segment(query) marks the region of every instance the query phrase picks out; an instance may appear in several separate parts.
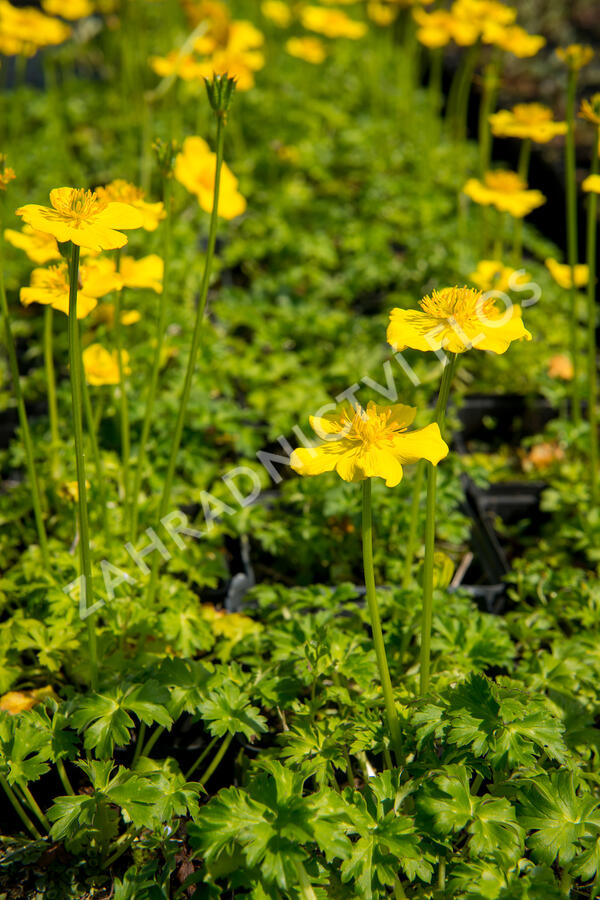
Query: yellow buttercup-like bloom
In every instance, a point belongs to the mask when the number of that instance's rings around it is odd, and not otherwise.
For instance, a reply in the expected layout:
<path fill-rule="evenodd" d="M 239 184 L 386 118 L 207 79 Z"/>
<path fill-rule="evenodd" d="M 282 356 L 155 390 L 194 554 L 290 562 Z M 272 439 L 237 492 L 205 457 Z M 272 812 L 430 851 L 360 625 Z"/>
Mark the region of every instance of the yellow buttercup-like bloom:
<path fill-rule="evenodd" d="M 470 21 L 481 31 L 490 23 L 503 26 L 511 25 L 516 20 L 516 9 L 496 0 L 455 0 L 451 8 L 452 15 Z"/>
<path fill-rule="evenodd" d="M 574 282 L 575 287 L 584 287 L 588 284 L 589 276 L 589 269 L 587 265 L 583 264 L 578 264 L 573 267 L 573 272 L 574 278 L 572 278 L 571 267 L 566 264 L 561 264 L 552 258 L 546 258 L 545 264 L 556 283 L 564 289 L 569 290 Z"/>
<path fill-rule="evenodd" d="M 506 27 L 493 23 L 487 23 L 483 33 L 483 39 L 485 43 L 493 44 L 508 52 L 520 58 L 527 58 L 535 56 L 546 43 L 546 37 L 530 34 L 519 26 L 515 25 Z"/>
<path fill-rule="evenodd" d="M 116 350 L 109 352 L 97 342 L 87 347 L 82 354 L 83 366 L 87 383 L 93 386 L 112 385 L 119 384 L 120 380 L 118 354 Z M 127 351 L 123 349 L 122 354 L 123 370 L 124 374 L 130 374 L 131 370 L 128 365 L 129 355 Z"/>
<path fill-rule="evenodd" d="M 486 291 L 494 290 L 504 292 L 515 289 L 520 283 L 529 280 L 529 274 L 521 272 L 518 276 L 515 269 L 507 266 L 496 260 L 481 260 L 478 264 L 476 270 L 469 275 L 469 280 L 481 290 Z"/>
<path fill-rule="evenodd" d="M 531 335 L 523 325 L 520 307 L 515 305 L 502 309 L 497 308 L 495 297 L 491 297 L 480 290 L 464 287 L 448 287 L 426 296 L 420 301 L 421 311 L 396 308 L 391 311 L 387 334 L 388 343 L 397 351 L 409 348 L 425 351 L 437 351 L 443 349 L 455 353 L 461 353 L 472 348 L 503 354 L 512 341 L 522 339 L 531 340 Z"/>
<path fill-rule="evenodd" d="M 291 23 L 292 15 L 289 5 L 281 0 L 263 0 L 261 7 L 261 11 L 264 16 L 272 21 L 279 27 L 285 28 Z"/>
<path fill-rule="evenodd" d="M 477 203 L 481 205 L 490 205 L 502 212 L 507 212 L 518 219 L 527 215 L 534 209 L 544 204 L 546 199 L 539 190 L 528 190 L 527 185 L 516 173 L 505 171 L 493 171 L 485 174 L 483 183 L 477 179 L 469 179 L 463 189 L 464 193 Z"/>
<path fill-rule="evenodd" d="M 42 0 L 42 7 L 46 13 L 63 17 L 65 19 L 73 21 L 92 15 L 94 12 L 94 4 L 88 0 Z"/>
<path fill-rule="evenodd" d="M 600 126 L 600 93 L 596 93 L 589 99 L 582 100 L 579 115 L 580 117 L 597 126 Z"/>
<path fill-rule="evenodd" d="M 30 260 L 40 266 L 48 262 L 62 258 L 61 257 L 56 240 L 52 235 L 37 230 L 28 225 L 24 225 L 21 231 L 10 229 L 5 229 L 4 234 L 6 241 L 16 248 L 24 251 Z"/>
<path fill-rule="evenodd" d="M 163 285 L 164 264 L 162 258 L 155 254 L 152 254 L 137 260 L 128 256 L 121 257 L 119 271 L 124 287 L 131 288 L 144 288 L 152 290 L 158 293 L 162 293 Z"/>
<path fill-rule="evenodd" d="M 15 211 L 27 223 L 36 229 L 51 234 L 60 242 L 72 241 L 74 244 L 94 250 L 106 250 L 119 248 L 127 244 L 127 237 L 119 229 L 135 229 L 143 226 L 144 218 L 140 212 L 129 204 L 107 201 L 94 192 L 68 187 L 53 189 L 50 193 L 51 208 L 33 204 L 21 207 Z"/>
<path fill-rule="evenodd" d="M 223 49 L 215 52 L 209 60 L 203 61 L 199 64 L 199 72 L 201 78 L 211 79 L 213 75 L 227 75 L 236 80 L 236 91 L 249 91 L 255 84 L 254 72 L 264 67 L 264 56 L 261 52 L 255 51 L 236 52 L 230 49 Z"/>
<path fill-rule="evenodd" d="M 296 38 L 291 38 L 286 42 L 285 47 L 288 53 L 293 56 L 314 64 L 320 64 L 326 58 L 327 52 L 324 45 L 321 40 L 315 37 L 298 37 Z"/>
<path fill-rule="evenodd" d="M 552 111 L 547 107 L 538 103 L 529 103 L 527 104 L 518 104 L 511 110 L 502 110 L 489 116 L 492 132 L 497 137 L 512 137 L 531 140 L 538 143 L 546 143 L 556 136 L 565 134 L 567 130 L 566 122 L 554 122 Z"/>
<path fill-rule="evenodd" d="M 336 415 L 310 418 L 311 426 L 325 441 L 314 448 L 301 448 L 294 450 L 290 458 L 290 466 L 301 475 L 309 476 L 335 471 L 345 481 L 354 482 L 373 477 L 382 477 L 388 487 L 395 487 L 403 477 L 403 466 L 425 458 L 435 465 L 447 455 L 449 448 L 442 438 L 437 423 L 408 433 L 407 428 L 414 420 L 416 408 L 399 404 L 383 408 L 370 401 L 366 409 L 346 407 Z"/>
<path fill-rule="evenodd" d="M 145 200 L 145 191 L 139 188 L 123 179 L 117 179 L 103 187 L 99 187 L 96 192 L 99 197 L 109 202 L 116 202 L 131 205 L 143 215 L 142 229 L 152 232 L 156 230 L 161 220 L 165 218 L 166 214 L 163 202 L 149 202 Z"/>
<path fill-rule="evenodd" d="M 151 56 L 148 60 L 150 66 L 156 74 L 162 78 L 166 78 L 172 75 L 176 75 L 184 81 L 194 81 L 200 79 L 202 75 L 201 63 L 191 54 L 182 54 L 177 49 L 169 52 L 166 56 Z"/>
<path fill-rule="evenodd" d="M 452 17 L 448 11 L 444 10 L 435 10 L 429 13 L 418 7 L 413 10 L 413 17 L 417 23 L 418 27 L 416 32 L 418 41 L 430 49 L 436 49 L 446 46 L 452 38 Z"/>
<path fill-rule="evenodd" d="M 63 263 L 47 268 L 37 268 L 32 271 L 30 285 L 20 289 L 20 302 L 26 306 L 35 303 L 49 305 L 68 316 L 69 310 L 69 277 L 67 264 Z M 98 259 L 79 267 L 80 283 L 77 298 L 77 319 L 85 317 L 96 307 L 98 298 L 122 288 L 122 282 L 115 269 L 115 261 L 107 259 Z"/>
<path fill-rule="evenodd" d="M 398 8 L 393 6 L 376 0 L 376 2 L 367 2 L 367 16 L 376 24 L 383 27 L 390 25 L 396 18 L 398 14 Z"/>
<path fill-rule="evenodd" d="M 212 211 L 216 165 L 216 154 L 211 151 L 207 143 L 201 137 L 191 136 L 184 140 L 181 153 L 177 155 L 174 168 L 175 178 L 197 197 L 201 208 L 208 213 Z M 238 181 L 225 163 L 222 164 L 218 214 L 227 219 L 232 219 L 242 214 L 246 208 L 246 200 L 238 190 Z"/>
<path fill-rule="evenodd" d="M 575 43 L 562 48 L 556 48 L 556 56 L 571 69 L 577 72 L 586 65 L 593 59 L 594 51 L 592 47 L 588 45 L 584 45 Z"/>
<path fill-rule="evenodd" d="M 58 19 L 50 17 L 32 7 L 16 8 L 6 0 L 0 0 L 0 53 L 7 55 L 18 55 L 32 56 L 42 47 L 60 44 L 71 35 L 71 28 Z"/>
<path fill-rule="evenodd" d="M 589 175 L 582 183 L 582 189 L 587 192 L 600 193 L 600 175 L 596 174 L 597 175 Z"/>
<path fill-rule="evenodd" d="M 336 38 L 341 37 L 353 39 L 360 39 L 366 32 L 368 28 L 365 24 L 352 19 L 340 10 L 311 6 L 306 6 L 301 11 L 301 23 L 308 30 L 316 32 L 330 38 Z"/>

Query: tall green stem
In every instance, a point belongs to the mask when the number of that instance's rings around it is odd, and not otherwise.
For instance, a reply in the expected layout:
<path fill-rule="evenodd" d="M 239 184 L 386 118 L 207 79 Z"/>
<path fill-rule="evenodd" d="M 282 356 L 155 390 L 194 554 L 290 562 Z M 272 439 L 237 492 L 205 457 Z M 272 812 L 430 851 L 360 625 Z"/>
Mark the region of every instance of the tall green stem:
<path fill-rule="evenodd" d="M 130 542 L 136 539 L 139 510 L 138 505 L 145 460 L 146 450 L 150 432 L 159 377 L 168 302 L 169 275 L 171 252 L 172 217 L 171 188 L 171 178 L 164 175 L 163 199 L 166 211 L 164 245 L 163 294 L 159 296 L 159 308 L 156 327 L 155 347 L 141 436 L 138 451 L 132 498 L 132 506 L 130 522 Z"/>
<path fill-rule="evenodd" d="M 577 205 L 575 130 L 575 113 L 577 74 L 576 69 L 570 69 L 568 77 L 566 115 L 567 129 L 565 150 L 566 178 L 566 205 L 567 251 L 568 263 L 571 269 L 570 304 L 569 339 L 573 371 L 571 386 L 572 392 L 572 419 L 577 424 L 580 419 L 580 409 L 578 391 L 578 367 L 577 310 L 577 290 L 575 285 L 574 268 L 578 261 Z"/>
<path fill-rule="evenodd" d="M 423 582 L 423 602 L 420 661 L 420 682 L 419 691 L 421 695 L 428 691 L 430 679 L 431 633 L 432 627 L 433 601 L 433 573 L 434 567 L 437 467 L 427 462 L 428 471 L 426 513 L 425 550 Z M 443 371 L 436 409 L 436 419 L 443 437 L 446 409 L 453 375 L 457 359 L 456 354 L 451 354 L 450 358 Z"/>
<path fill-rule="evenodd" d="M 589 278 L 587 292 L 587 357 L 588 379 L 588 418 L 590 430 L 590 509 L 595 510 L 598 496 L 598 434 L 597 411 L 597 359 L 596 336 L 596 294 L 597 194 L 590 191 L 588 198 L 587 223 L 587 261 L 589 269 Z M 598 172 L 598 155 L 600 147 L 600 128 L 596 128 L 592 156 L 591 174 L 595 176 Z"/>
<path fill-rule="evenodd" d="M 89 388 L 84 374 L 82 381 L 82 389 L 85 417 L 96 471 L 97 487 L 100 498 L 102 523 L 105 534 L 108 530 L 106 488 L 104 473 L 104 469 L 98 443 L 94 417 L 91 402 Z"/>
<path fill-rule="evenodd" d="M 4 283 L 2 251 L 2 242 L 0 239 L 0 305 L 4 323 L 5 339 L 9 365 L 17 406 L 19 421 L 23 442 L 37 533 L 44 566 L 49 570 L 50 564 L 46 532 L 42 512 L 42 502 L 35 464 L 33 446 L 26 409 L 21 387 L 15 344 L 10 323 L 10 317 Z"/>
<path fill-rule="evenodd" d="M 382 689 L 389 731 L 397 765 L 401 765 L 402 757 L 402 745 L 400 727 L 394 700 L 385 647 L 382 631 L 375 585 L 373 559 L 371 493 L 371 478 L 366 478 L 363 482 L 362 507 L 362 536 L 364 572 L 367 600 L 372 629 L 373 641 Z"/>
<path fill-rule="evenodd" d="M 53 308 L 48 304 L 44 310 L 44 357 L 51 439 L 51 448 L 52 470 L 53 477 L 57 479 L 60 468 L 59 449 L 58 409 L 57 404 L 53 349 Z"/>
<path fill-rule="evenodd" d="M 456 100 L 456 112 L 454 126 L 454 136 L 455 140 L 461 141 L 466 139 L 469 101 L 472 81 L 479 55 L 480 45 L 477 43 L 469 47 L 465 58 L 465 62 L 458 88 Z"/>
<path fill-rule="evenodd" d="M 159 509 L 159 519 L 165 516 L 168 511 L 177 458 L 180 446 L 198 352 L 202 330 L 215 246 L 218 215 L 218 210 L 223 152 L 225 121 L 223 115 L 217 115 L 216 161 L 213 202 L 203 276 L 187 368 L 179 405 L 178 415 L 173 435 L 170 454 Z M 147 601 L 149 605 L 153 603 L 156 591 L 159 560 L 155 554 L 148 588 Z"/>
<path fill-rule="evenodd" d="M 405 559 L 402 586 L 405 590 L 410 584 L 417 538 L 419 510 L 422 490 L 423 477 L 425 469 L 425 460 L 420 460 L 417 465 L 413 486 L 413 492 L 411 506 L 409 532 L 407 542 L 407 547 Z"/>
<path fill-rule="evenodd" d="M 483 82 L 483 91 L 480 104 L 479 123 L 478 128 L 479 134 L 480 168 L 481 178 L 488 170 L 490 165 L 492 144 L 492 138 L 489 117 L 495 109 L 499 78 L 499 60 L 495 57 L 485 67 Z"/>
<path fill-rule="evenodd" d="M 87 609 L 93 605 L 93 591 L 91 565 L 85 463 L 85 450 L 83 436 L 82 409 L 82 365 L 80 345 L 79 324 L 77 318 L 77 296 L 80 247 L 72 243 L 71 250 L 68 331 L 74 441 L 78 487 L 79 537 L 81 569 Z M 96 691 L 98 680 L 97 650 L 95 626 L 95 615 L 87 615 L 88 639 L 92 689 Z"/>
<path fill-rule="evenodd" d="M 531 139 L 524 139 L 521 144 L 518 163 L 518 174 L 522 181 L 527 183 L 531 153 Z M 513 251 L 514 265 L 518 267 L 522 258 L 523 230 L 523 217 L 515 219 L 514 228 L 514 236 Z"/>
<path fill-rule="evenodd" d="M 118 360 L 119 382 L 118 388 L 119 392 L 120 422 L 122 479 L 124 506 L 124 515 L 126 523 L 129 515 L 129 470 L 130 448 L 130 437 L 128 403 L 124 366 L 121 316 L 122 302 L 122 292 L 117 290 L 114 309 L 114 322 L 115 342 Z M 119 260 L 119 251 L 117 251 Z"/>
<path fill-rule="evenodd" d="M 0 775 L 0 784 L 4 790 L 9 800 L 15 811 L 31 835 L 36 839 L 41 839 L 42 835 L 31 820 L 4 776 Z"/>
<path fill-rule="evenodd" d="M 199 782 L 204 786 L 216 770 L 222 760 L 230 745 L 234 735 L 230 733 L 226 736 L 217 752 L 209 765 L 201 777 Z"/>

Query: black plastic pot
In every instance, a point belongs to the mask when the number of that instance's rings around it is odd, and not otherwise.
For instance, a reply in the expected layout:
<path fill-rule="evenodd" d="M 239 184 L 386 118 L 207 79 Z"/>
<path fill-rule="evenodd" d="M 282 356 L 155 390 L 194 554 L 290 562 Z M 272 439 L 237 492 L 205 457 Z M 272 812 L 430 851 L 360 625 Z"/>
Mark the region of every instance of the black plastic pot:
<path fill-rule="evenodd" d="M 454 443 L 459 453 L 469 453 L 469 444 L 473 442 L 482 443 L 494 448 L 506 443 L 517 444 L 525 437 L 540 433 L 548 422 L 559 414 L 542 395 L 500 394 L 473 393 L 465 396 L 458 410 L 458 417 L 462 427 L 454 436 Z"/>

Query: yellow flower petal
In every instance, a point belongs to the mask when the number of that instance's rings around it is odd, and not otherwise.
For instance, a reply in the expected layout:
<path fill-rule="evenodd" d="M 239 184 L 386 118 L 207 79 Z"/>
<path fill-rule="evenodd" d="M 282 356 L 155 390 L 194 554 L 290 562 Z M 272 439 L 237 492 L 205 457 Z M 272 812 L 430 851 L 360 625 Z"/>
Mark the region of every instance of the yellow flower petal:
<path fill-rule="evenodd" d="M 394 441 L 394 452 L 402 464 L 412 464 L 424 458 L 436 466 L 448 453 L 450 449 L 442 437 L 437 423 L 432 423 L 426 427 L 395 436 Z"/>

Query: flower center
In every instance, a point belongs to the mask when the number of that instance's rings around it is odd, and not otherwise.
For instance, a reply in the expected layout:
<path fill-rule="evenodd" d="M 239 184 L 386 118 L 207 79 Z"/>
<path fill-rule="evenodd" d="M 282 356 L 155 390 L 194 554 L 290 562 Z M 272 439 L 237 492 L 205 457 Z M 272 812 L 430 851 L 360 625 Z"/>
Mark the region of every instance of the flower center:
<path fill-rule="evenodd" d="M 483 291 L 465 287 L 449 287 L 438 291 L 434 290 L 430 295 L 424 297 L 420 304 L 423 311 L 432 318 L 445 319 L 463 328 L 468 325 L 473 323 L 480 319 L 492 316 L 495 309 L 493 297 L 485 298 Z M 428 324 L 425 329 L 429 330 L 430 326 Z"/>
<path fill-rule="evenodd" d="M 495 172 L 489 172 L 485 174 L 485 186 L 492 190 L 504 193 L 517 193 L 527 188 L 526 184 L 516 173 L 510 172 L 497 171 Z"/>
<path fill-rule="evenodd" d="M 68 197 L 64 199 L 53 197 L 53 206 L 56 212 L 63 218 L 68 220 L 77 227 L 83 222 L 89 220 L 106 206 L 106 202 L 100 199 L 95 192 L 82 189 L 73 189 Z"/>
<path fill-rule="evenodd" d="M 373 445 L 391 442 L 395 434 L 406 429 L 406 425 L 401 422 L 390 422 L 392 410 L 388 407 L 378 412 L 374 410 L 358 408 L 354 411 L 354 415 L 345 410 L 341 417 L 340 423 L 348 439 L 363 443 L 363 450 Z"/>

